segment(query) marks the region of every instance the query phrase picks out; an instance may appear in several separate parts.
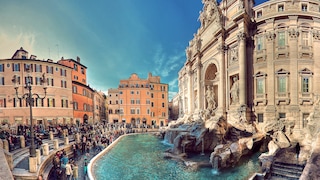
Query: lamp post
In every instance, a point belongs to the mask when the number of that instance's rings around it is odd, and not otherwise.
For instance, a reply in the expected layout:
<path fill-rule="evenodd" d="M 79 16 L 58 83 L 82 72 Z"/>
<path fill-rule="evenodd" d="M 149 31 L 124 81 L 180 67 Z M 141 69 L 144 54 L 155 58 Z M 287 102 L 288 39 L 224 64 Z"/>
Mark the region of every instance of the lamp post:
<path fill-rule="evenodd" d="M 32 108 L 33 104 L 34 106 L 34 101 L 33 97 L 43 100 L 46 96 L 46 87 L 43 87 L 44 91 L 44 97 L 40 97 L 39 94 L 33 93 L 32 92 L 32 76 L 28 74 L 25 78 L 25 85 L 24 87 L 28 92 L 19 97 L 18 88 L 17 83 L 20 83 L 17 78 L 16 75 L 14 75 L 12 81 L 15 85 L 14 90 L 15 88 L 16 93 L 17 94 L 15 94 L 18 99 L 26 99 L 26 101 L 30 108 L 30 116 L 31 126 L 30 130 L 31 140 L 30 153 L 30 157 L 36 157 L 36 152 L 35 148 L 34 135 L 33 121 Z M 46 81 L 44 73 L 40 79 L 40 84 L 43 85 L 44 85 Z"/>

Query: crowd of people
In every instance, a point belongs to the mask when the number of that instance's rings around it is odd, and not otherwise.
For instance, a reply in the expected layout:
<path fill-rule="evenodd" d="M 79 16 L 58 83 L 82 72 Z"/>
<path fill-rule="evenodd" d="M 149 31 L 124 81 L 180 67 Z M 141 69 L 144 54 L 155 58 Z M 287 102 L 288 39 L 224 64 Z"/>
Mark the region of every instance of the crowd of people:
<path fill-rule="evenodd" d="M 78 171 L 79 171 L 77 162 L 82 158 L 84 158 L 83 165 L 83 174 L 87 176 L 87 167 L 89 159 L 91 156 L 96 154 L 104 149 L 121 135 L 135 132 L 136 126 L 130 124 L 120 123 L 113 124 L 105 123 L 98 123 L 94 124 L 68 125 L 57 124 L 45 126 L 41 124 L 34 125 L 34 137 L 36 148 L 41 148 L 42 140 L 49 137 L 50 130 L 56 138 L 63 138 L 65 135 L 70 136 L 79 133 L 80 135 L 80 141 L 72 144 L 72 154 L 70 158 L 65 150 L 57 151 L 52 161 L 53 165 L 52 174 L 53 179 L 57 179 L 78 180 Z M 13 128 L 8 127 L 0 129 L 0 138 L 8 140 L 9 148 L 9 152 L 20 148 L 20 136 L 24 136 L 25 140 L 26 146 L 30 146 L 31 135 L 30 126 L 24 125 L 18 125 L 12 130 Z M 142 126 L 141 131 L 148 128 L 147 126 Z M 40 175 L 38 179 L 42 179 L 42 175 Z"/>

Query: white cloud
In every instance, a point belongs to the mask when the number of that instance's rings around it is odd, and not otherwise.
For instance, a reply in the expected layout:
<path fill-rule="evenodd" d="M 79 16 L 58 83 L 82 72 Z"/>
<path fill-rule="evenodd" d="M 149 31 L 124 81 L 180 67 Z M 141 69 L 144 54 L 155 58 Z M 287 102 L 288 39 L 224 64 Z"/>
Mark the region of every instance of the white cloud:
<path fill-rule="evenodd" d="M 26 50 L 32 54 L 33 50 L 34 52 L 34 47 L 36 40 L 36 35 L 33 33 L 21 33 L 15 36 L 8 33 L 2 32 L 0 32 L 0 37 L 1 41 L 0 46 L 0 58 L 2 59 L 11 58 L 15 51 L 22 47 Z"/>

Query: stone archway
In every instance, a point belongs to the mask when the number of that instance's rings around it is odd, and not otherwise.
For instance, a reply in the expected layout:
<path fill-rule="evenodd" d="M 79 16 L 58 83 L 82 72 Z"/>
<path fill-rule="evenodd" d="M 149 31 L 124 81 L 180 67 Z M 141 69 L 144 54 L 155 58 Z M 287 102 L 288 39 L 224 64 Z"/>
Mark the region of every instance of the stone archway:
<path fill-rule="evenodd" d="M 217 64 L 212 63 L 208 65 L 205 71 L 204 80 L 204 96 L 204 105 L 205 109 L 211 110 L 216 109 L 217 105 L 218 106 L 217 102 L 218 92 L 218 82 L 217 78 L 218 74 L 218 69 L 216 65 Z"/>

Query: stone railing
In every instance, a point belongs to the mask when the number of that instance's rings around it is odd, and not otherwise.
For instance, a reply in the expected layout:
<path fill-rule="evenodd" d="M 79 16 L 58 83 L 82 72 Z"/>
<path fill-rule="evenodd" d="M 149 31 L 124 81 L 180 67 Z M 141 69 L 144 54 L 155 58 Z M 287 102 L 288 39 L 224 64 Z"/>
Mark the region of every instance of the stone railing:
<path fill-rule="evenodd" d="M 4 142 L 0 141 L 0 164 L 1 162 L 0 171 L 0 175 L 1 179 L 8 179 L 6 180 L 14 179 L 12 173 L 11 174 L 11 170 L 13 167 L 12 158 L 12 154 L 3 149 L 3 143 Z M 10 166 L 9 167 L 10 161 L 11 163 L 11 169 Z M 8 157 L 9 161 L 7 159 Z M 11 154 L 11 156 L 9 155 Z M 11 158 L 11 161 L 10 160 Z"/>

